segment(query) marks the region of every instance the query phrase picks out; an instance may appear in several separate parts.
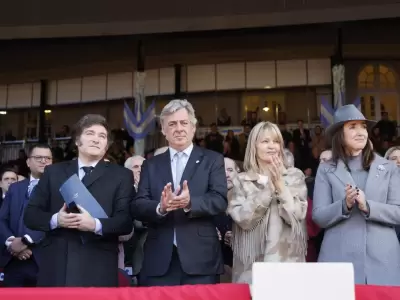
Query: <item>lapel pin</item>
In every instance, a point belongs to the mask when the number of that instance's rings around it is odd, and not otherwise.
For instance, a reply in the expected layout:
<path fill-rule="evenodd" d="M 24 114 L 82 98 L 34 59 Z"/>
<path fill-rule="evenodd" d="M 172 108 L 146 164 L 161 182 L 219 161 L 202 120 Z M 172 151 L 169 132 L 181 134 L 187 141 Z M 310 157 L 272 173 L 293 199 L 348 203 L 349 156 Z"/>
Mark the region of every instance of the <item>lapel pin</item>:
<path fill-rule="evenodd" d="M 196 163 L 197 164 L 201 161 L 197 160 Z"/>
<path fill-rule="evenodd" d="M 377 170 L 378 168 L 378 174 L 376 174 L 376 177 L 379 177 L 383 171 L 384 172 L 386 170 L 384 166 L 382 165 L 378 165 Z"/>

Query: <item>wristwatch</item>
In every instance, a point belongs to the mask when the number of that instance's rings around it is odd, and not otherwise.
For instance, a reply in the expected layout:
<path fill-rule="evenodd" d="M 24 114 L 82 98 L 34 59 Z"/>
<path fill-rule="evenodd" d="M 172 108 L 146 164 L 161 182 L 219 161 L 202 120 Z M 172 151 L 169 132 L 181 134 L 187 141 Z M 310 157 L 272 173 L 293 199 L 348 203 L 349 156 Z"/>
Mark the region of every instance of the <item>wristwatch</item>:
<path fill-rule="evenodd" d="M 31 242 L 24 236 L 21 238 L 21 242 L 27 246 L 31 248 L 32 247 L 36 244 Z"/>

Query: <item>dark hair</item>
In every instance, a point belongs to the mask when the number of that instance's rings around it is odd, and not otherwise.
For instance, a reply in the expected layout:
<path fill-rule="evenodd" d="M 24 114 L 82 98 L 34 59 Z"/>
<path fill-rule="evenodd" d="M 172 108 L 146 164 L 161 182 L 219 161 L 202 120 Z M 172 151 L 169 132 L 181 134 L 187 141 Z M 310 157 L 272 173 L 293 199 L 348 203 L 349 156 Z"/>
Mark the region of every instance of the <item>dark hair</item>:
<path fill-rule="evenodd" d="M 343 161 L 348 169 L 348 154 L 346 153 L 344 139 L 344 125 L 341 125 L 339 129 L 338 128 L 332 137 L 332 159 L 336 166 L 340 158 Z M 368 171 L 374 159 L 374 154 L 372 146 L 372 143 L 368 140 L 365 147 L 362 151 L 362 165 L 364 170 Z"/>
<path fill-rule="evenodd" d="M 34 145 L 29 146 L 27 156 L 29 157 L 31 156 L 33 151 L 37 148 L 43 149 L 47 149 L 51 151 L 51 149 L 49 145 L 47 144 L 32 144 Z"/>
<path fill-rule="evenodd" d="M 8 172 L 12 172 L 16 174 L 17 176 L 17 181 L 18 179 L 18 173 L 16 169 L 12 167 L 8 166 L 3 167 L 0 171 L 0 180 L 2 180 L 5 173 Z"/>
<path fill-rule="evenodd" d="M 75 143 L 77 140 L 82 134 L 84 130 L 92 126 L 97 125 L 103 126 L 106 129 L 107 133 L 108 145 L 110 145 L 111 141 L 110 136 L 110 132 L 108 124 L 105 118 L 102 116 L 98 114 L 88 114 L 84 116 L 74 125 L 73 136 Z"/>
<path fill-rule="evenodd" d="M 225 141 L 230 141 L 235 138 L 235 134 L 233 130 L 228 130 L 225 137 Z M 230 137 L 229 135 L 230 131 L 233 135 L 233 137 Z"/>

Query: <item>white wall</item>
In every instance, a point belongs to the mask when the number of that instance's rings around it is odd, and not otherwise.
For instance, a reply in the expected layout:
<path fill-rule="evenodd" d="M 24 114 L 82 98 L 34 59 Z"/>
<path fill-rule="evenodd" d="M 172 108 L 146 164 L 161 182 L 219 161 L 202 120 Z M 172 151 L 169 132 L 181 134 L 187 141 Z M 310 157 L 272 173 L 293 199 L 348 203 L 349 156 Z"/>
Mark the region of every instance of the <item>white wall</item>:
<path fill-rule="evenodd" d="M 331 85 L 330 59 L 309 59 L 307 60 L 288 60 L 228 63 L 204 65 L 191 65 L 183 67 L 182 78 L 182 91 L 189 93 L 196 92 L 242 90 L 247 90 L 269 88 L 279 88 L 309 86 Z M 133 96 L 134 82 L 134 71 L 121 73 L 113 73 L 96 76 L 49 81 L 49 106 L 92 102 L 96 101 L 117 100 Z M 13 84 L 0 87 L 0 109 L 39 107 L 40 97 L 40 83 Z M 174 95 L 175 70 L 171 67 L 158 69 L 146 70 L 145 91 L 146 96 Z"/>

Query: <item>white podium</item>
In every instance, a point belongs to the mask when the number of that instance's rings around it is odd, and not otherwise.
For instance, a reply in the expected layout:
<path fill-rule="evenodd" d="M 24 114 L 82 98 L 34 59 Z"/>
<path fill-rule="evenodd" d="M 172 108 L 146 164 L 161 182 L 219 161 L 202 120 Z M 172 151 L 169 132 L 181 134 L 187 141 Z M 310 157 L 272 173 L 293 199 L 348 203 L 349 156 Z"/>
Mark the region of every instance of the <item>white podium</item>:
<path fill-rule="evenodd" d="M 254 263 L 252 270 L 252 282 L 251 291 L 253 300 L 355 300 L 355 294 L 354 271 L 352 263 Z"/>

